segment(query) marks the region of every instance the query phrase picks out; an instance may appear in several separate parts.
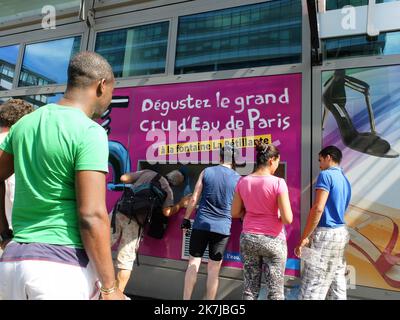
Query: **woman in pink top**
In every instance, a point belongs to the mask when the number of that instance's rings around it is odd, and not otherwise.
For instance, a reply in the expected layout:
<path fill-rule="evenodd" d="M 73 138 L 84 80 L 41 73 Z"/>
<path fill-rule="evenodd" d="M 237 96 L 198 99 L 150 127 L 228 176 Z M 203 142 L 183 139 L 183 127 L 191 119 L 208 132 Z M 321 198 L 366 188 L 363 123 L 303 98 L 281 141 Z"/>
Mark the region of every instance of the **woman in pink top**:
<path fill-rule="evenodd" d="M 283 225 L 292 223 L 293 218 L 286 181 L 273 175 L 278 167 L 280 159 L 279 151 L 274 145 L 258 144 L 256 148 L 257 154 L 256 162 L 257 166 L 255 172 L 239 180 L 234 197 L 232 207 L 232 218 L 238 218 L 243 217 L 243 228 L 240 240 L 240 250 L 244 265 L 244 283 L 243 300 L 257 300 L 261 284 L 262 267 L 265 263 L 270 271 L 266 274 L 268 298 L 272 300 L 284 299 L 284 276 L 287 254 L 286 238 Z"/>

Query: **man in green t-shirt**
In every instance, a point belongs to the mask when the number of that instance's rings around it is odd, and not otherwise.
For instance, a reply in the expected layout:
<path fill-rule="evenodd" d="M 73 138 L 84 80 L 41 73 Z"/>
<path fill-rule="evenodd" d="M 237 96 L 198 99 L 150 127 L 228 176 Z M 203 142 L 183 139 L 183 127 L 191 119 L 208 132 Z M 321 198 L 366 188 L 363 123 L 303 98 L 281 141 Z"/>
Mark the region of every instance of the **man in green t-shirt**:
<path fill-rule="evenodd" d="M 124 299 L 123 295 L 117 288 L 111 254 L 109 232 L 109 220 L 105 202 L 105 177 L 108 170 L 108 144 L 106 132 L 101 126 L 92 120 L 98 118 L 107 108 L 111 101 L 114 84 L 113 72 L 107 61 L 98 54 L 91 52 L 80 52 L 72 59 L 68 67 L 68 79 L 67 88 L 63 98 L 56 104 L 49 104 L 24 117 L 13 126 L 4 142 L 0 146 L 0 199 L 4 199 L 4 180 L 15 172 L 16 183 L 14 205 L 12 213 L 12 232 L 5 218 L 4 207 L 4 200 L 0 200 L 0 239 L 4 252 L 0 260 L 0 299 L 87 299 L 99 297 L 99 290 L 103 299 Z"/>

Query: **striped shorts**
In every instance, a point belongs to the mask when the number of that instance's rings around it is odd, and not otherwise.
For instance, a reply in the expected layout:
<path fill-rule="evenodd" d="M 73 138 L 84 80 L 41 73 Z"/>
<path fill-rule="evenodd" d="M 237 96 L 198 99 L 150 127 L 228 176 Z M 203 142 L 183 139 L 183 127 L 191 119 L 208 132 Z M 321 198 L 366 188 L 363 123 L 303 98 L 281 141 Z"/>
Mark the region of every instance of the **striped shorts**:
<path fill-rule="evenodd" d="M 349 242 L 349 233 L 346 226 L 335 228 L 325 228 L 319 227 L 313 233 L 310 238 L 310 248 L 316 250 L 320 256 L 320 263 L 309 263 L 305 262 L 302 274 L 302 282 L 300 295 L 299 299 L 304 300 L 347 300 L 347 295 L 346 291 L 347 285 L 345 274 L 346 270 L 346 263 L 344 255 L 347 243 Z"/>

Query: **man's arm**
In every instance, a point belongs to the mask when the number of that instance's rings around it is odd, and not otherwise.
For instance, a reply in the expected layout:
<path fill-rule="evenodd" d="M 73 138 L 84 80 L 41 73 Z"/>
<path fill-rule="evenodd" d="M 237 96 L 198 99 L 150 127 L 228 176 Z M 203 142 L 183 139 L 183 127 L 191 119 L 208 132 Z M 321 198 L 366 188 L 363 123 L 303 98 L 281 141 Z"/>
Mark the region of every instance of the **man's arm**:
<path fill-rule="evenodd" d="M 5 209 L 5 180 L 9 178 L 14 172 L 14 159 L 13 155 L 6 152 L 0 149 L 0 233 L 7 231 L 10 227 L 6 218 Z M 3 249 L 7 243 L 0 243 L 1 248 Z"/>
<path fill-rule="evenodd" d="M 301 256 L 301 248 L 305 246 L 309 243 L 309 237 L 318 225 L 325 207 L 329 194 L 330 193 L 323 189 L 316 189 L 316 196 L 315 201 L 309 213 L 304 231 L 299 243 L 295 250 L 295 254 L 299 257 Z"/>
<path fill-rule="evenodd" d="M 196 207 L 199 200 L 202 192 L 203 186 L 202 182 L 204 174 L 204 171 L 202 171 L 196 183 L 194 192 L 188 203 L 187 208 L 182 221 L 181 228 L 185 234 L 190 228 L 191 230 L 191 223 L 189 219 L 193 212 Z"/>
<path fill-rule="evenodd" d="M 112 261 L 110 233 L 110 223 L 106 206 L 105 201 L 106 192 L 105 173 L 97 171 L 76 171 L 76 183 L 77 201 L 80 231 L 84 247 L 97 272 L 103 288 L 113 288 L 116 284 L 114 269 Z M 112 294 L 103 295 L 103 299 L 124 299 L 124 295 L 117 288 Z"/>
<path fill-rule="evenodd" d="M 133 183 L 138 179 L 140 175 L 140 171 L 136 171 L 138 172 L 131 172 L 123 174 L 120 178 L 120 181 L 123 183 Z"/>
<path fill-rule="evenodd" d="M 185 208 L 187 207 L 192 195 L 190 194 L 185 196 L 175 205 L 169 207 L 163 208 L 163 215 L 167 217 L 169 217 L 177 213 L 180 209 Z"/>

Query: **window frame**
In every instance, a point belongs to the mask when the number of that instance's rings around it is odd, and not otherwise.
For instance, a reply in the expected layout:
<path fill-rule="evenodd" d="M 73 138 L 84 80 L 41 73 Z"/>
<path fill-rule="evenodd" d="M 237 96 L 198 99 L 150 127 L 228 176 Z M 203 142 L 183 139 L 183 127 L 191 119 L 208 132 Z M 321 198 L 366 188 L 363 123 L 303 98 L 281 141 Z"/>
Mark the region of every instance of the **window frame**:
<path fill-rule="evenodd" d="M 251 76 L 264 75 L 271 70 L 277 70 L 277 72 L 286 73 L 301 72 L 302 67 L 307 58 L 306 52 L 308 45 L 308 40 L 304 34 L 305 27 L 308 31 L 307 4 L 302 0 L 302 23 L 301 58 L 299 63 L 224 70 L 184 74 L 174 74 L 178 31 L 179 18 L 183 16 L 191 15 L 249 5 L 264 3 L 277 0 L 247 0 L 245 4 L 240 0 L 230 0 L 218 1 L 212 0 L 192 1 L 189 7 L 186 2 L 180 1 L 172 3 L 167 0 L 154 1 L 153 8 L 150 3 L 143 3 L 124 7 L 105 10 L 98 15 L 96 13 L 96 23 L 90 36 L 88 50 L 94 51 L 97 33 L 166 21 L 170 21 L 169 30 L 169 35 L 167 51 L 166 72 L 162 74 L 126 77 L 116 78 L 116 87 L 120 87 L 127 83 L 131 85 L 174 83 L 190 81 L 209 80 L 215 79 L 215 75 L 221 75 L 222 79 L 237 72 L 238 76 Z M 118 19 L 114 19 L 116 14 L 118 14 Z M 116 0 L 116 3 L 125 2 Z"/>
<path fill-rule="evenodd" d="M 22 18 L 17 16 L 17 18 L 0 24 L 0 37 L 8 35 L 10 28 L 16 33 L 20 33 L 29 31 L 33 31 L 42 29 L 41 25 L 43 17 L 42 13 Z M 59 9 L 55 12 L 57 12 L 56 23 L 56 27 L 58 28 L 64 25 L 69 24 L 75 23 L 80 21 L 79 16 L 79 12 L 80 8 L 78 6 L 77 8 L 63 9 Z"/>
<path fill-rule="evenodd" d="M 66 37 L 58 37 L 46 39 L 43 41 L 36 41 L 24 43 L 22 56 L 21 65 L 19 69 L 18 75 L 20 75 L 22 70 L 24 54 L 25 54 L 26 46 L 28 45 L 44 43 L 52 41 L 61 40 L 65 39 L 72 38 L 79 36 L 81 37 L 80 44 L 80 52 L 84 43 L 83 40 L 83 35 L 78 33 L 77 34 L 73 34 Z M 25 86 L 19 85 L 19 78 L 17 78 L 17 81 L 16 88 L 22 89 L 29 88 L 37 87 L 41 87 L 41 85 L 35 86 Z M 46 84 L 46 86 L 51 86 L 66 85 L 66 83 L 64 84 Z"/>
<path fill-rule="evenodd" d="M 176 40 L 174 54 L 175 54 L 177 49 L 178 35 L 179 19 L 183 17 L 210 12 L 228 9 L 241 7 L 253 5 L 266 3 L 275 1 L 277 0 L 269 0 L 267 1 L 246 1 L 249 2 L 245 4 L 241 3 L 240 5 L 232 5 L 221 7 L 221 4 L 218 4 L 218 8 L 210 10 L 209 8 L 206 10 L 202 10 L 198 12 L 194 12 L 189 14 L 182 14 L 177 16 L 177 26 L 175 36 L 175 42 Z M 295 65 L 302 64 L 304 57 L 304 49 L 303 51 L 304 43 L 304 38 L 303 40 L 304 34 L 303 35 L 304 28 L 303 23 L 306 18 L 308 23 L 308 18 L 304 16 L 304 7 L 302 8 L 301 25 L 301 34 L 302 38 L 301 40 L 300 61 L 296 63 L 288 64 L 283 64 L 255 67 L 232 69 L 228 69 L 227 71 L 231 70 L 250 69 L 261 68 L 266 67 L 271 68 L 276 66 Z M 173 67 L 172 74 L 179 75 L 174 73 L 175 71 L 175 55 L 174 56 Z M 220 72 L 225 70 L 219 70 L 217 71 L 208 71 L 211 72 Z M 187 74 L 178 74 L 182 76 Z M 198 72 L 201 73 L 207 73 L 205 72 Z M 239 2 L 237 1 L 231 1 L 234 2 Z"/>
<path fill-rule="evenodd" d="M 363 34 L 361 35 L 356 35 L 344 37 L 327 38 L 322 40 L 321 43 L 321 49 L 323 57 L 323 61 L 326 62 L 337 60 L 360 58 L 379 57 L 384 57 L 399 56 L 400 54 L 400 48 L 399 46 L 399 51 L 398 53 L 388 54 L 378 54 L 360 55 L 348 56 L 336 58 L 328 58 L 327 55 L 326 45 L 326 41 L 332 40 L 336 41 L 345 40 L 347 39 L 352 40 L 352 38 L 359 37 L 366 37 L 368 36 Z M 389 35 L 394 33 L 398 33 L 399 40 L 400 38 L 400 29 L 398 30 L 387 32 L 381 32 L 380 35 L 385 34 L 385 35 Z"/>
<path fill-rule="evenodd" d="M 127 11 L 131 11 L 144 10 L 162 6 L 171 5 L 171 0 L 152 0 L 154 1 L 145 0 L 133 5 L 129 4 L 133 1 L 127 0 L 96 0 L 93 7 L 97 13 L 97 17 L 100 18 L 111 14 L 115 15 L 116 14 L 126 13 Z M 174 0 L 173 3 L 174 4 L 182 2 L 188 2 L 188 0 Z"/>
<path fill-rule="evenodd" d="M 0 97 L 10 96 L 3 93 L 10 92 L 14 95 L 26 95 L 52 93 L 56 91 L 60 91 L 64 92 L 66 87 L 66 83 L 62 84 L 48 84 L 40 86 L 18 86 L 26 45 L 38 43 L 42 43 L 50 41 L 74 37 L 77 36 L 81 36 L 80 47 L 80 51 L 86 50 L 89 36 L 89 30 L 84 22 L 82 22 L 66 26 L 58 27 L 54 30 L 38 30 L 31 32 L 27 32 L 15 35 L 10 35 L 6 37 L 2 37 L 1 46 L 2 47 L 13 45 L 19 45 L 19 48 L 12 88 L 11 90 L 0 91 Z"/>
<path fill-rule="evenodd" d="M 167 41 L 166 59 L 165 70 L 163 73 L 159 73 L 147 75 L 143 75 L 124 77 L 119 77 L 115 79 L 134 79 L 146 77 L 153 77 L 166 76 L 168 73 L 168 61 L 169 53 L 171 49 L 171 33 L 172 19 L 158 19 L 151 21 L 146 21 L 143 23 L 138 23 L 130 24 L 129 26 L 125 25 L 123 27 L 119 27 L 119 24 L 110 26 L 106 25 L 100 29 L 97 29 L 97 23 L 95 26 L 94 31 L 91 35 L 89 42 L 89 46 L 88 50 L 95 52 L 95 48 L 96 44 L 97 36 L 100 33 L 112 31 L 124 30 L 137 27 L 155 24 L 165 22 L 169 22 Z"/>
<path fill-rule="evenodd" d="M 20 68 L 20 64 L 21 52 L 22 47 L 21 43 L 17 43 L 13 42 L 7 43 L 7 41 L 3 42 L 2 40 L 2 44 L 0 48 L 19 45 L 18 52 L 16 59 L 16 64 L 15 64 L 13 80 L 11 90 L 13 90 L 16 82 L 15 80 L 18 73 L 18 79 L 19 77 L 19 72 L 17 72 L 17 69 Z M 1 93 L 2 91 L 0 91 L 0 96 L 1 98 Z M 8 91 L 9 90 L 5 90 L 3 91 Z M 4 46 L 3 44 L 4 42 Z"/>

